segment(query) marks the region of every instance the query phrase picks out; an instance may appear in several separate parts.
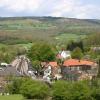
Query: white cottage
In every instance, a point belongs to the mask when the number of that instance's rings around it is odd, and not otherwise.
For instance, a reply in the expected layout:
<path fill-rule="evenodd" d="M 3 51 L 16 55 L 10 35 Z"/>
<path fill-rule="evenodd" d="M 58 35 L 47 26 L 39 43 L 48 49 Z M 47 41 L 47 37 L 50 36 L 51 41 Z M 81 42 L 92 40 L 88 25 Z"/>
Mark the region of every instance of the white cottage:
<path fill-rule="evenodd" d="M 71 54 L 70 51 L 66 51 L 62 50 L 64 51 L 59 51 L 59 53 L 57 55 L 57 59 L 66 59 L 71 58 Z"/>

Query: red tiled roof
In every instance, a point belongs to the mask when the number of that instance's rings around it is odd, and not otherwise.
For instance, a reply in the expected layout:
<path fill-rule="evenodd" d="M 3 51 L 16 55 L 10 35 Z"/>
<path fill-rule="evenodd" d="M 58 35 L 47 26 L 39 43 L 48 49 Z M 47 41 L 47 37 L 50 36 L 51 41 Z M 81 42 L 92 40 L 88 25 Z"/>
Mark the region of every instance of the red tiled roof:
<path fill-rule="evenodd" d="M 94 63 L 95 65 L 95 63 L 91 61 L 82 60 L 72 59 L 68 59 L 70 60 L 66 60 L 63 65 L 64 66 L 78 66 L 83 65 L 92 66 Z"/>
<path fill-rule="evenodd" d="M 51 67 L 56 67 L 57 66 L 57 62 L 49 62 L 49 65 L 53 66 Z"/>

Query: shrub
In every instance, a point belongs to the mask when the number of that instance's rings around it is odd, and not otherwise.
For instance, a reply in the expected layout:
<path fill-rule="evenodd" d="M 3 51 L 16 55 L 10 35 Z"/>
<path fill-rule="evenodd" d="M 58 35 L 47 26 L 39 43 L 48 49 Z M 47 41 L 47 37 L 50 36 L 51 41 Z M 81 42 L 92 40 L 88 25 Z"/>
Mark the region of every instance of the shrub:
<path fill-rule="evenodd" d="M 72 52 L 71 57 L 72 55 L 72 59 L 73 58 L 81 59 L 83 56 L 82 50 L 78 47 L 76 47 Z"/>
<path fill-rule="evenodd" d="M 47 84 L 43 83 L 45 82 L 37 81 L 33 80 L 29 78 L 17 78 L 13 79 L 11 83 L 7 85 L 6 92 L 9 92 L 11 94 L 21 94 L 27 98 L 30 99 L 43 99 L 48 97 L 50 93 L 50 89 Z"/>
<path fill-rule="evenodd" d="M 6 92 L 9 92 L 11 94 L 19 94 L 20 92 L 20 88 L 22 84 L 23 81 L 22 78 L 15 78 L 15 77 L 11 79 L 10 82 L 6 87 Z"/>
<path fill-rule="evenodd" d="M 67 83 L 69 82 L 63 81 L 58 81 L 54 83 L 52 89 L 53 89 L 52 96 L 53 100 L 71 100 L 71 96 L 70 92 L 71 84 Z"/>
<path fill-rule="evenodd" d="M 30 79 L 26 80 L 22 83 L 22 85 L 20 89 L 20 93 L 26 97 L 26 98 L 31 99 L 44 99 L 48 97 L 50 93 L 49 87 L 43 82 L 38 81 L 34 81 Z"/>
<path fill-rule="evenodd" d="M 88 83 L 84 82 L 71 82 L 73 83 L 69 82 L 63 81 L 59 81 L 53 84 L 53 95 L 52 93 L 53 97 L 53 100 L 94 100 L 91 94 L 92 94 L 91 90 Z"/>

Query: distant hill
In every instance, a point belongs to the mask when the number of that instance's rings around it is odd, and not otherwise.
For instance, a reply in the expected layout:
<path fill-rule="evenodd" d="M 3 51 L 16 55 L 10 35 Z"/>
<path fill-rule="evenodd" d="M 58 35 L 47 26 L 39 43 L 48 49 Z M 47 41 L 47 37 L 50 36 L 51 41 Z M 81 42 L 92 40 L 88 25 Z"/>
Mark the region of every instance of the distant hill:
<path fill-rule="evenodd" d="M 38 39 L 39 40 L 45 40 L 51 42 L 51 41 L 53 42 L 58 41 L 62 42 L 64 39 L 64 42 L 71 39 L 77 39 L 81 37 L 81 38 L 86 37 L 83 35 L 86 35 L 94 33 L 100 33 L 100 20 L 94 19 L 79 19 L 71 18 L 53 17 L 9 17 L 3 18 L 5 17 L 0 17 L 0 42 L 5 43 L 11 44 L 20 43 L 25 43 L 34 41 Z M 72 34 L 71 35 L 71 36 L 68 35 Z"/>

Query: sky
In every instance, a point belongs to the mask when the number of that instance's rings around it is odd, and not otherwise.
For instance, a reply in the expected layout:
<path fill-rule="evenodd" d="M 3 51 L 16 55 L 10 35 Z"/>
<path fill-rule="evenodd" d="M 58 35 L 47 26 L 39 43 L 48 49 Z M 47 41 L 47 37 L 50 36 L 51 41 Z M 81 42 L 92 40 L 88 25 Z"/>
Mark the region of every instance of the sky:
<path fill-rule="evenodd" d="M 72 18 L 87 19 L 100 19 L 100 0 L 0 0 L 0 17 L 10 17 L 27 16 L 45 16 L 62 17 Z"/>

